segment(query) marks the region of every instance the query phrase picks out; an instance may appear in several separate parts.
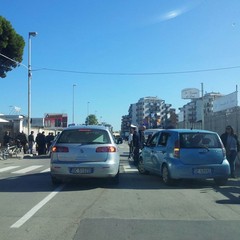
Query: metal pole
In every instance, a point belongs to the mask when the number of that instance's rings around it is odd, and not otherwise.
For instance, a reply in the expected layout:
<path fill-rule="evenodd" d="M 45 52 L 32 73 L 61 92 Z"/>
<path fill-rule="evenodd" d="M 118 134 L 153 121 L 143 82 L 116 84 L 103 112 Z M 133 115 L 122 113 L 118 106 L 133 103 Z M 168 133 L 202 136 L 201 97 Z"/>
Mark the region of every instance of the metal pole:
<path fill-rule="evenodd" d="M 28 135 L 30 135 L 31 129 L 31 80 L 32 76 L 31 67 L 31 36 L 35 37 L 38 34 L 35 32 L 29 32 L 28 37 L 28 124 L 27 122 L 28 129 Z"/>
<path fill-rule="evenodd" d="M 29 32 L 28 41 L 28 136 L 30 135 L 31 127 L 31 39 L 30 34 Z"/>
<path fill-rule="evenodd" d="M 89 125 L 89 103 L 91 102 L 88 102 L 87 107 L 87 125 Z"/>
<path fill-rule="evenodd" d="M 74 123 L 74 111 L 75 105 L 74 107 L 75 100 L 74 89 L 76 85 L 74 83 L 73 85 L 73 104 L 72 108 L 73 106 L 72 113 L 72 123 Z"/>
<path fill-rule="evenodd" d="M 201 95 L 202 99 L 202 129 L 205 129 L 205 114 L 204 116 L 205 112 L 204 109 L 205 111 L 204 103 L 204 90 L 203 83 L 201 83 L 201 93 L 202 97 Z"/>

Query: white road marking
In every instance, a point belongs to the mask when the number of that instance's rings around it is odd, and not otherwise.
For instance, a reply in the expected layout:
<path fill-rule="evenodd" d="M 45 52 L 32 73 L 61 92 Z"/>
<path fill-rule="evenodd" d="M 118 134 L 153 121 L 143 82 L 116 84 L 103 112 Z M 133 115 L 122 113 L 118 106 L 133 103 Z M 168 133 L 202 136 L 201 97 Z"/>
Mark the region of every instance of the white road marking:
<path fill-rule="evenodd" d="M 11 172 L 14 174 L 21 174 L 29 172 L 34 170 L 43 166 L 44 165 L 36 165 L 28 167 L 27 167 L 17 171 Z"/>
<path fill-rule="evenodd" d="M 124 172 L 127 173 L 133 172 L 137 172 L 139 171 L 135 168 L 137 167 L 132 167 L 129 165 L 123 165 Z"/>
<path fill-rule="evenodd" d="M 63 184 L 62 184 L 41 201 L 30 210 L 21 218 L 10 227 L 11 228 L 18 228 L 20 227 L 27 221 L 39 210 L 47 203 L 58 193 L 62 190 L 65 185 Z"/>
<path fill-rule="evenodd" d="M 50 168 L 48 168 L 40 172 L 41 173 L 50 172 Z"/>
<path fill-rule="evenodd" d="M 17 168 L 21 166 L 8 166 L 10 167 L 5 167 L 0 169 L 0 172 L 4 172 Z"/>

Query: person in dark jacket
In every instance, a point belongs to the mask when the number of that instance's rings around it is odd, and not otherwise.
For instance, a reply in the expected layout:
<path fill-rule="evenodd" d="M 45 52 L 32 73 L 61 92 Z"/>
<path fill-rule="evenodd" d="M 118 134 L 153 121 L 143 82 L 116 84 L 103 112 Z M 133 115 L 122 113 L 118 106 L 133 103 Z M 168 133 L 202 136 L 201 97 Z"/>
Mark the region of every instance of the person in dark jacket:
<path fill-rule="evenodd" d="M 46 154 L 46 139 L 45 134 L 43 131 L 42 133 L 38 133 L 37 137 L 36 138 L 37 147 L 38 155 L 41 155 Z"/>
<path fill-rule="evenodd" d="M 26 154 L 28 149 L 26 148 L 28 148 L 27 144 L 28 142 L 27 137 L 23 131 L 21 132 L 17 135 L 16 140 L 19 140 L 23 149 L 24 154 Z"/>
<path fill-rule="evenodd" d="M 145 139 L 144 132 L 146 129 L 146 128 L 144 125 L 140 127 L 139 132 L 139 137 L 140 145 L 140 149 L 143 149 L 145 143 Z"/>
<path fill-rule="evenodd" d="M 7 145 L 11 143 L 9 142 L 13 139 L 10 137 L 10 135 L 9 131 L 6 131 L 4 136 L 3 139 L 3 146 L 7 146 Z"/>
<path fill-rule="evenodd" d="M 31 133 L 28 137 L 29 149 L 29 153 L 32 154 L 33 154 L 34 139 L 34 131 L 31 131 Z"/>
<path fill-rule="evenodd" d="M 133 126 L 135 127 L 132 127 L 133 131 L 133 137 L 132 141 L 133 145 L 133 155 L 134 165 L 137 166 L 139 161 L 139 157 L 140 145 L 140 138 L 139 134 L 137 130 L 137 127 Z"/>
<path fill-rule="evenodd" d="M 235 161 L 236 159 L 239 146 L 239 142 L 237 136 L 234 132 L 233 128 L 231 126 L 227 126 L 225 131 L 226 132 L 221 135 L 221 139 L 226 150 L 226 156 L 228 161 L 229 161 L 231 172 L 231 177 L 234 178 L 235 178 Z"/>

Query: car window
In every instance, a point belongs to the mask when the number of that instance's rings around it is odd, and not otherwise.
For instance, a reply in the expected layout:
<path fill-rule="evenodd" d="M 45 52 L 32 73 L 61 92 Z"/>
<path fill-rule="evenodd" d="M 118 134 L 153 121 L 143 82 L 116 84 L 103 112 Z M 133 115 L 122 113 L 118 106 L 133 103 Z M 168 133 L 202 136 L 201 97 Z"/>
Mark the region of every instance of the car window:
<path fill-rule="evenodd" d="M 72 130 L 63 131 L 57 142 L 60 143 L 72 143 L 91 144 L 104 144 L 111 143 L 110 138 L 107 131 L 103 130 L 81 129 L 76 129 Z"/>
<path fill-rule="evenodd" d="M 211 133 L 183 133 L 181 134 L 180 135 L 180 147 L 183 148 L 197 148 L 201 147 L 214 148 L 221 148 L 221 143 L 217 134 Z"/>
<path fill-rule="evenodd" d="M 169 133 L 165 133 L 163 132 L 160 137 L 158 143 L 158 145 L 165 146 L 167 145 L 167 142 L 169 137 Z"/>
<path fill-rule="evenodd" d="M 161 133 L 157 133 L 153 135 L 149 142 L 149 146 L 156 146 L 158 142 L 159 134 Z"/>

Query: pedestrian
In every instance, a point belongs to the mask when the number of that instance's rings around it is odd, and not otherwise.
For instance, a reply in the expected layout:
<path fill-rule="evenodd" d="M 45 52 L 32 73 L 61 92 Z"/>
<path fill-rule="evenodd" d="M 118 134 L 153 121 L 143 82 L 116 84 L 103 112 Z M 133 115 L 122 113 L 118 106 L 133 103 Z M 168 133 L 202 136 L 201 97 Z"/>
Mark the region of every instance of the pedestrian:
<path fill-rule="evenodd" d="M 239 152 L 239 143 L 237 135 L 234 132 L 233 128 L 229 125 L 228 127 L 227 125 L 225 132 L 221 135 L 221 139 L 226 150 L 226 156 L 228 161 L 230 165 L 231 175 L 232 178 L 235 178 L 235 162 L 237 155 L 238 150 Z"/>
<path fill-rule="evenodd" d="M 28 139 L 29 151 L 28 149 L 29 154 L 33 154 L 34 139 L 34 131 L 31 131 L 30 136 L 29 134 Z"/>
<path fill-rule="evenodd" d="M 143 148 L 145 144 L 145 139 L 144 132 L 146 129 L 146 128 L 144 125 L 140 127 L 139 130 L 139 137 L 140 145 L 140 149 L 144 149 Z"/>
<path fill-rule="evenodd" d="M 47 136 L 46 137 L 47 151 L 48 153 L 50 149 L 50 147 L 51 146 L 53 139 L 54 141 L 54 137 L 53 133 L 49 132 Z"/>
<path fill-rule="evenodd" d="M 10 136 L 10 135 L 9 131 L 6 131 L 3 138 L 3 146 L 5 146 L 6 147 L 9 143 L 10 145 L 10 143 L 12 139 Z"/>
<path fill-rule="evenodd" d="M 135 126 L 133 126 L 133 155 L 134 165 L 137 166 L 139 161 L 139 157 L 140 145 L 140 141 L 139 134 L 137 130 L 137 127 Z"/>
<path fill-rule="evenodd" d="M 18 139 L 19 140 L 20 140 L 21 145 L 23 149 L 24 154 L 28 153 L 27 152 L 27 147 L 28 149 L 27 144 L 28 142 L 27 137 L 23 131 L 22 132 L 18 134 L 16 138 L 16 143 Z"/>
<path fill-rule="evenodd" d="M 37 137 L 36 138 L 37 147 L 38 155 L 41 155 L 46 154 L 46 139 L 45 134 L 43 131 L 42 133 L 38 133 Z"/>
<path fill-rule="evenodd" d="M 131 159 L 133 156 L 133 132 L 134 132 L 133 128 L 130 128 L 130 131 L 128 139 L 129 153 L 128 159 Z"/>

